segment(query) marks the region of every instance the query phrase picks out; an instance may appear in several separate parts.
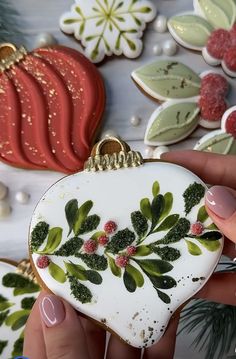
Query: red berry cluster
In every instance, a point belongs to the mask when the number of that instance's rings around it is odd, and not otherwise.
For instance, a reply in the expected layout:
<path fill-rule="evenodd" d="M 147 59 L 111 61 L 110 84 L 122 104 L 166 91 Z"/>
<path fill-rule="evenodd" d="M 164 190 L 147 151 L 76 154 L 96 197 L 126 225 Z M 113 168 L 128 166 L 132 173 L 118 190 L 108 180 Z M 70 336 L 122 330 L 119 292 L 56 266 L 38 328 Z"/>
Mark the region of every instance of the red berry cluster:
<path fill-rule="evenodd" d="M 48 256 L 44 255 L 39 257 L 38 256 L 36 263 L 37 267 L 41 269 L 44 269 L 48 267 L 50 263 L 50 260 Z"/>
<path fill-rule="evenodd" d="M 226 132 L 230 134 L 236 139 L 236 111 L 233 111 L 229 116 L 227 119 L 226 124 Z"/>
<path fill-rule="evenodd" d="M 200 222 L 199 221 L 197 222 L 192 224 L 191 227 L 191 234 L 197 236 L 201 235 L 203 233 L 204 229 L 204 225 Z"/>
<path fill-rule="evenodd" d="M 220 29 L 213 31 L 207 42 L 207 50 L 210 55 L 216 59 L 224 61 L 225 65 L 230 71 L 235 72 L 236 72 L 236 23 L 230 31 L 229 31 L 222 29 Z"/>
<path fill-rule="evenodd" d="M 98 245 L 102 246 L 106 246 L 108 244 L 109 240 L 109 239 L 108 235 L 114 233 L 117 229 L 117 224 L 113 221 L 109 221 L 105 223 L 104 228 L 105 234 L 101 235 L 97 240 L 95 239 L 90 239 L 84 242 L 83 249 L 86 254 L 91 254 L 95 253 L 98 247 Z"/>
<path fill-rule="evenodd" d="M 225 98 L 228 92 L 228 83 L 226 79 L 222 76 L 218 74 L 213 73 L 209 73 L 209 74 L 203 77 L 201 84 L 199 106 L 201 110 L 201 118 L 210 121 L 219 121 L 222 117 L 227 108 L 227 104 Z"/>

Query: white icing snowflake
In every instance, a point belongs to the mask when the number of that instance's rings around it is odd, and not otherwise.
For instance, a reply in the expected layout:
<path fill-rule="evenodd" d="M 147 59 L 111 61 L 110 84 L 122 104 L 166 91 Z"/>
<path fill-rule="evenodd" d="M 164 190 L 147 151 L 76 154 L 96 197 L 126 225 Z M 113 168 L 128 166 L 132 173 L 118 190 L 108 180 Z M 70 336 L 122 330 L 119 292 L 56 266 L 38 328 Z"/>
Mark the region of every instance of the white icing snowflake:
<path fill-rule="evenodd" d="M 60 26 L 63 32 L 74 35 L 76 39 L 80 40 L 85 49 L 85 53 L 93 62 L 97 63 L 103 60 L 105 56 L 118 55 L 124 55 L 129 58 L 135 58 L 139 56 L 143 47 L 141 39 L 146 23 L 152 21 L 156 15 L 156 9 L 150 1 L 144 0 L 75 0 L 76 4 L 72 5 L 70 12 L 63 14 L 60 20 Z"/>

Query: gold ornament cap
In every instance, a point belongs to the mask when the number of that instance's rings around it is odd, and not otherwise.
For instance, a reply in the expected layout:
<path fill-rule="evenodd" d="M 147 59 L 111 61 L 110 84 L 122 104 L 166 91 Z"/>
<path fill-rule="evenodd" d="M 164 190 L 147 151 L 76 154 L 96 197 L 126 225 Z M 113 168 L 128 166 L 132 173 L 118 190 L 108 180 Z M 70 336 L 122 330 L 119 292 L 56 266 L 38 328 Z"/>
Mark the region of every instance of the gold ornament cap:
<path fill-rule="evenodd" d="M 24 59 L 27 54 L 27 53 L 26 49 L 22 46 L 18 49 L 17 50 L 16 46 L 10 43 L 3 43 L 1 44 L 0 45 L 0 72 L 3 72 L 9 69 L 14 65 Z"/>

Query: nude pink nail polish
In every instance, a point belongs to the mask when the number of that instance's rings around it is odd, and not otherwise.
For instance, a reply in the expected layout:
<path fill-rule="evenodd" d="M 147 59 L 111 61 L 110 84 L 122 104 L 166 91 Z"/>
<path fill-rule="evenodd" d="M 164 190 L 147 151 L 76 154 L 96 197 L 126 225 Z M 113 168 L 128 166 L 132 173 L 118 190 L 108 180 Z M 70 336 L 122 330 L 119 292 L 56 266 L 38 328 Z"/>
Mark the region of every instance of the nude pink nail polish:
<path fill-rule="evenodd" d="M 227 187 L 219 186 L 214 186 L 208 190 L 206 194 L 206 204 L 209 209 L 216 215 L 222 218 L 223 219 L 227 219 L 229 218 L 233 215 L 236 210 L 236 198 L 233 194 Z"/>
<path fill-rule="evenodd" d="M 60 324 L 65 318 L 65 309 L 63 304 L 61 300 L 54 295 L 48 295 L 44 297 L 43 297 L 41 301 L 39 306 L 41 317 L 47 327 L 53 327 Z"/>

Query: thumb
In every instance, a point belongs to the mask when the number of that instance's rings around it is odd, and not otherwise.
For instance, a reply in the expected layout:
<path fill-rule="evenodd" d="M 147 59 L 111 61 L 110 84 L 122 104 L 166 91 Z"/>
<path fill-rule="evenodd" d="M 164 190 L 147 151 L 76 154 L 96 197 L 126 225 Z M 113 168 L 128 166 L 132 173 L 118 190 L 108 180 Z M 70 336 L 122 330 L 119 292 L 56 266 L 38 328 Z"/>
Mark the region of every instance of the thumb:
<path fill-rule="evenodd" d="M 220 186 L 214 186 L 208 190 L 205 197 L 206 205 L 208 213 L 214 222 L 217 226 L 224 234 L 227 237 L 232 241 L 236 243 L 236 191 L 226 187 Z"/>
<path fill-rule="evenodd" d="M 43 333 L 47 357 L 49 359 L 89 359 L 86 343 L 86 339 L 79 317 L 70 305 L 54 295 L 45 295 L 40 299 L 39 306 L 43 329 Z"/>

